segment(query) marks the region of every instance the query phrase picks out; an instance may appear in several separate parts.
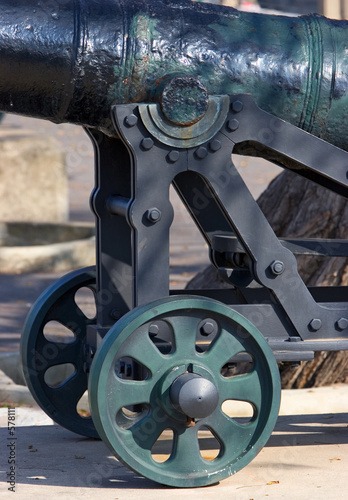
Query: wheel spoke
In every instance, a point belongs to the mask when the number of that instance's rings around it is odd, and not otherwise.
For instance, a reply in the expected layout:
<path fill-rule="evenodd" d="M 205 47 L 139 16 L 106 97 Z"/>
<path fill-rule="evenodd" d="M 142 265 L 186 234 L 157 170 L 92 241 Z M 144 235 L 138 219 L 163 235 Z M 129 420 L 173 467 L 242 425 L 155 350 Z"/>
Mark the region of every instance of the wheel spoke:
<path fill-rule="evenodd" d="M 223 328 L 219 335 L 213 343 L 210 349 L 205 355 L 205 363 L 215 368 L 221 367 L 225 364 L 234 356 L 243 350 L 243 347 L 237 338 L 224 329 Z"/>
<path fill-rule="evenodd" d="M 111 413 L 112 414 L 116 415 L 120 408 L 143 403 L 150 403 L 152 398 L 153 386 L 151 379 L 144 381 L 125 380 L 119 379 L 115 374 L 116 382 L 111 384 L 112 390 L 108 390 L 110 394 L 107 398 L 108 407 Z"/>
<path fill-rule="evenodd" d="M 142 419 L 142 420 L 126 431 L 123 431 L 123 436 L 126 446 L 136 452 L 137 457 L 149 460 L 151 459 L 151 450 L 159 437 L 165 429 L 169 427 L 170 421 L 168 417 L 164 413 L 159 415 L 156 411 L 152 411 Z"/>
<path fill-rule="evenodd" d="M 230 418 L 221 411 L 220 410 L 218 415 L 216 411 L 207 421 L 207 424 L 212 430 L 222 445 L 223 452 L 221 458 L 224 459 L 227 455 L 229 461 L 233 461 L 237 457 L 244 453 L 252 441 L 252 437 L 258 424 L 257 420 L 248 423 L 243 425 Z"/>
<path fill-rule="evenodd" d="M 51 388 L 47 387 L 45 392 L 49 394 L 51 401 L 58 411 L 62 411 L 66 414 L 76 414 L 76 408 L 77 404 L 86 390 L 87 388 L 87 378 L 84 372 L 78 371 L 67 380 L 57 387 Z"/>
<path fill-rule="evenodd" d="M 68 363 L 72 363 L 74 364 L 80 355 L 81 345 L 76 341 L 69 344 L 63 343 L 46 341 L 44 337 L 40 335 L 41 339 L 38 342 L 35 351 L 36 366 L 39 372 L 53 366 Z"/>
<path fill-rule="evenodd" d="M 177 473 L 183 473 L 189 475 L 193 470 L 197 472 L 202 469 L 207 469 L 207 464 L 203 462 L 200 452 L 196 427 L 188 427 L 180 426 L 174 433 L 174 443 L 172 456 L 167 463 L 171 470 Z"/>
<path fill-rule="evenodd" d="M 166 361 L 166 356 L 162 355 L 158 349 L 151 340 L 148 334 L 144 332 L 140 332 L 136 340 L 132 342 L 126 342 L 125 344 L 119 352 L 119 360 L 122 357 L 128 357 L 132 358 L 138 362 L 143 365 L 153 374 L 154 374 L 163 367 L 163 365 Z"/>
<path fill-rule="evenodd" d="M 196 334 L 200 318 L 194 316 L 182 315 L 172 316 L 168 318 L 168 322 L 172 325 L 174 331 L 175 343 L 175 355 L 180 358 L 184 359 L 188 356 L 194 356 L 197 354 L 195 348 Z"/>
<path fill-rule="evenodd" d="M 87 323 L 88 325 L 92 321 L 88 319 L 77 305 L 74 299 L 74 294 L 70 293 L 64 295 L 54 306 L 48 315 L 46 322 L 54 320 L 60 323 L 75 334 L 78 337 L 84 337 Z"/>
<path fill-rule="evenodd" d="M 232 377 L 228 379 L 227 378 L 219 381 L 219 394 L 223 401 L 231 399 L 232 400 L 245 401 L 252 404 L 259 409 L 261 405 L 262 395 L 262 389 L 258 373 L 255 370 L 248 374 Z"/>

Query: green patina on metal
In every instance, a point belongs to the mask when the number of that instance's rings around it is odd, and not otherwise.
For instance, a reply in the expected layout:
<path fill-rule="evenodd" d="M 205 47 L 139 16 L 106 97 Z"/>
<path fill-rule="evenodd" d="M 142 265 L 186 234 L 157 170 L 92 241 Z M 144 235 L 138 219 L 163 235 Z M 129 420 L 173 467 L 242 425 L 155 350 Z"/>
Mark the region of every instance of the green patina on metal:
<path fill-rule="evenodd" d="M 99 434 L 121 461 L 140 474 L 163 484 L 180 487 L 196 487 L 212 484 L 238 471 L 253 459 L 266 443 L 277 420 L 280 401 L 280 383 L 278 367 L 270 348 L 260 332 L 245 318 L 221 303 L 200 297 L 183 296 L 162 299 L 135 309 L 119 320 L 109 331 L 98 349 L 92 365 L 89 381 L 89 393 L 92 416 Z M 206 417 L 195 419 L 195 425 L 187 425 L 187 416 L 179 412 L 170 400 L 170 390 L 174 381 L 187 372 L 201 376 L 216 388 L 219 394 L 218 406 Z M 221 375 L 221 370 L 230 358 L 242 352 L 248 352 L 254 359 L 253 372 L 235 377 L 227 378 Z M 170 353 L 164 354 L 153 343 L 149 334 L 149 326 L 154 320 L 165 322 L 171 329 L 175 338 Z M 221 409 L 223 402 L 230 399 L 250 402 L 254 408 L 254 415 L 249 423 L 242 424 L 227 416 Z M 203 354 L 196 349 L 196 336 L 199 325 L 207 316 L 218 325 L 218 333 L 209 350 Z M 214 460 L 206 460 L 200 455 L 198 443 L 198 431 L 203 428 L 209 428 L 220 444 L 220 452 Z M 174 441 L 170 458 L 163 463 L 158 463 L 153 459 L 151 451 L 159 436 L 166 429 L 172 429 Z M 117 375 L 117 367 L 121 359 L 126 357 L 140 363 L 147 369 L 148 375 L 139 379 L 125 379 Z M 146 405 L 147 410 L 133 417 L 123 413 L 124 409 L 140 405 Z"/>

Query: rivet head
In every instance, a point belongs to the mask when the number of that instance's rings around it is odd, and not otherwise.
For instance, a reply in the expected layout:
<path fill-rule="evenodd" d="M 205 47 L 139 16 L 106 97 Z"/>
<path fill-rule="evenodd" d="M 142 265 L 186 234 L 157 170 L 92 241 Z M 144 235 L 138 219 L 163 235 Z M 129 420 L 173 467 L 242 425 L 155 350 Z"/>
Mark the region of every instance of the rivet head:
<path fill-rule="evenodd" d="M 179 160 L 180 155 L 179 151 L 173 150 L 168 153 L 168 160 L 173 163 L 174 163 Z"/>
<path fill-rule="evenodd" d="M 284 272 L 285 268 L 284 264 L 282 261 L 276 260 L 274 261 L 273 261 L 270 267 L 271 267 L 271 270 L 274 275 L 280 275 Z"/>
<path fill-rule="evenodd" d="M 142 148 L 148 151 L 149 150 L 154 146 L 154 141 L 150 138 L 144 138 L 141 142 L 141 144 Z"/>
<path fill-rule="evenodd" d="M 337 322 L 337 326 L 340 331 L 345 330 L 348 326 L 348 319 L 341 317 Z"/>
<path fill-rule="evenodd" d="M 227 122 L 227 126 L 228 130 L 232 132 L 237 130 L 239 127 L 239 121 L 235 119 L 232 119 Z"/>
<path fill-rule="evenodd" d="M 127 126 L 132 127 L 136 125 L 138 121 L 137 115 L 131 114 L 125 118 L 125 122 Z"/>
<path fill-rule="evenodd" d="M 159 209 L 155 208 L 150 208 L 152 209 L 147 210 L 146 215 L 148 221 L 152 223 L 154 223 L 158 222 L 161 218 L 161 212 Z"/>
<path fill-rule="evenodd" d="M 319 318 L 316 318 L 312 319 L 309 325 L 310 326 L 312 330 L 317 331 L 321 328 L 322 324 L 322 322 Z"/>
<path fill-rule="evenodd" d="M 218 140 L 216 139 L 212 141 L 209 146 L 211 151 L 215 152 L 221 149 L 221 142 Z"/>
<path fill-rule="evenodd" d="M 203 159 L 207 156 L 208 152 L 206 148 L 202 146 L 198 148 L 195 153 L 198 159 Z"/>
<path fill-rule="evenodd" d="M 242 111 L 244 106 L 242 101 L 237 100 L 235 101 L 233 101 L 231 106 L 232 110 L 236 113 L 238 113 Z"/>

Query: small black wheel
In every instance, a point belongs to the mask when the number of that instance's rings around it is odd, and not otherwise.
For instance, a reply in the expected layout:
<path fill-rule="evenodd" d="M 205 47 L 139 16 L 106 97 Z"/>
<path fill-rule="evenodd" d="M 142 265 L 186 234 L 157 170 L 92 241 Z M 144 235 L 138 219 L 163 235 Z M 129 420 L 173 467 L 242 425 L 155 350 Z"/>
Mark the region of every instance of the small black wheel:
<path fill-rule="evenodd" d="M 87 389 L 87 378 L 85 362 L 86 358 L 86 326 L 96 323 L 96 317 L 87 317 L 76 302 L 76 295 L 79 290 L 86 288 L 92 291 L 95 298 L 96 275 L 94 266 L 73 272 L 63 277 L 43 292 L 31 308 L 25 323 L 21 343 L 21 356 L 24 375 L 28 386 L 34 398 L 41 408 L 56 422 L 62 426 L 76 433 L 89 437 L 97 438 L 99 437 L 90 415 L 82 416 L 78 411 L 77 405 Z M 48 379 L 51 371 L 59 369 L 65 374 L 62 381 L 55 382 Z M 46 327 L 53 322 L 57 331 L 50 335 L 46 334 Z"/>

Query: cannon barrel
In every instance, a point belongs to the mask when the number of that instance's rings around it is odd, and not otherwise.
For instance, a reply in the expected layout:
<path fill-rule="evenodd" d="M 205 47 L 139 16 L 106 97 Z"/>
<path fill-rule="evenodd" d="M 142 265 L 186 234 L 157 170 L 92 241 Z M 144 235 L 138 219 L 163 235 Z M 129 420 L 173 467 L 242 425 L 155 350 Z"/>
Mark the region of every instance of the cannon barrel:
<path fill-rule="evenodd" d="M 210 95 L 250 93 L 261 108 L 344 149 L 348 149 L 348 122 L 346 118 L 348 110 L 348 24 L 344 21 L 334 21 L 316 15 L 293 18 L 240 12 L 230 8 L 181 0 L 0 0 L 0 110 L 47 119 L 56 123 L 69 122 L 110 131 L 110 106 L 114 104 L 158 101 L 164 86 L 173 76 L 188 75 L 198 78 Z"/>

